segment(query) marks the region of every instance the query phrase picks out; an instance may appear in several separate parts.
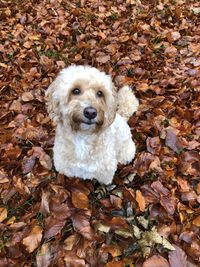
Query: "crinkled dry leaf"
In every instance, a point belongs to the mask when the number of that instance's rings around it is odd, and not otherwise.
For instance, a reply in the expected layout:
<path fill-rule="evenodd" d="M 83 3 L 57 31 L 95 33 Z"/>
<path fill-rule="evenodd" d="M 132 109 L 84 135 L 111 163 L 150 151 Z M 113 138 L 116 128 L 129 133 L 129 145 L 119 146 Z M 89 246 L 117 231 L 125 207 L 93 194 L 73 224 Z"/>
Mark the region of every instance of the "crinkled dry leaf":
<path fill-rule="evenodd" d="M 154 230 L 148 231 L 143 232 L 142 237 L 138 242 L 143 253 L 144 258 L 145 257 L 149 256 L 150 250 L 155 244 L 160 244 L 165 248 L 169 250 L 174 250 L 174 248 L 169 242 L 168 240 L 163 237 L 158 233 L 156 229 L 152 229 Z"/>

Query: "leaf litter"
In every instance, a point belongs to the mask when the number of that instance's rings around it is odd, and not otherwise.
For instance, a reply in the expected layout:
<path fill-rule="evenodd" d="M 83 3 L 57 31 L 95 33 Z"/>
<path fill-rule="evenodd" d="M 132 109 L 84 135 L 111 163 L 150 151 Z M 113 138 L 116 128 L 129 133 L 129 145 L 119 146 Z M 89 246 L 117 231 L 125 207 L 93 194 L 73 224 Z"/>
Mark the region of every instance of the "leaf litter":
<path fill-rule="evenodd" d="M 199 266 L 200 254 L 199 228 L 200 224 L 200 154 L 200 110 L 199 105 L 200 93 L 200 53 L 199 2 L 182 0 L 172 1 L 119 0 L 113 1 L 75 1 L 55 0 L 57 1 L 1 1 L 1 11 L 0 76 L 1 80 L 0 113 L 0 195 L 0 266 L 37 266 L 41 267 L 54 266 L 93 266 L 182 267 Z M 135 161 L 127 166 L 119 166 L 115 176 L 113 185 L 107 186 L 100 185 L 97 181 L 85 181 L 77 179 L 70 179 L 56 173 L 52 164 L 52 149 L 55 132 L 55 126 L 48 117 L 45 107 L 44 92 L 61 68 L 73 64 L 90 64 L 112 75 L 118 88 L 126 83 L 132 87 L 140 101 L 140 107 L 136 114 L 130 118 L 129 123 L 137 148 Z"/>

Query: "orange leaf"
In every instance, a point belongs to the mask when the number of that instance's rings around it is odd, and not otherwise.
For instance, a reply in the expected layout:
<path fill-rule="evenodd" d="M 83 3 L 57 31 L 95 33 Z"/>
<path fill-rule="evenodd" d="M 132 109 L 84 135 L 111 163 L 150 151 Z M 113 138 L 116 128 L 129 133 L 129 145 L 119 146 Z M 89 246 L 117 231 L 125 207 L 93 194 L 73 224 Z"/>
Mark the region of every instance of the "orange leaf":
<path fill-rule="evenodd" d="M 144 211 L 145 209 L 145 199 L 142 194 L 140 190 L 137 190 L 136 193 L 136 200 L 139 206 L 140 211 Z"/>
<path fill-rule="evenodd" d="M 4 221 L 7 217 L 7 209 L 5 208 L 0 208 L 0 222 Z"/>
<path fill-rule="evenodd" d="M 28 236 L 24 238 L 22 242 L 23 244 L 26 248 L 29 253 L 32 253 L 39 245 L 42 239 L 42 231 L 43 231 L 41 227 L 37 225 L 35 225 L 32 229 Z"/>
<path fill-rule="evenodd" d="M 192 222 L 192 224 L 197 225 L 195 226 L 200 227 L 200 215 L 196 217 Z"/>
<path fill-rule="evenodd" d="M 88 199 L 87 195 L 81 192 L 76 192 L 76 191 L 72 193 L 72 202 L 74 206 L 74 207 L 82 209 L 88 209 Z"/>

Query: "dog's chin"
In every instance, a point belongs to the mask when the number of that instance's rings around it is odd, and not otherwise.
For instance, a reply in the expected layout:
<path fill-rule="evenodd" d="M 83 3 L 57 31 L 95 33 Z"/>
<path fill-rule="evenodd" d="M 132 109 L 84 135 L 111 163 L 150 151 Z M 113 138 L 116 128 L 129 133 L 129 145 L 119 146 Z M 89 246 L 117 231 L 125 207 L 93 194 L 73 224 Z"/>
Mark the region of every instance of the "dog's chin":
<path fill-rule="evenodd" d="M 92 120 L 76 120 L 78 119 L 71 121 L 71 126 L 74 131 L 78 132 L 82 132 L 87 133 L 89 134 L 98 132 L 101 127 L 102 123 Z"/>
<path fill-rule="evenodd" d="M 82 131 L 95 132 L 97 127 L 97 124 L 94 122 L 81 122 L 80 125 L 80 130 Z"/>

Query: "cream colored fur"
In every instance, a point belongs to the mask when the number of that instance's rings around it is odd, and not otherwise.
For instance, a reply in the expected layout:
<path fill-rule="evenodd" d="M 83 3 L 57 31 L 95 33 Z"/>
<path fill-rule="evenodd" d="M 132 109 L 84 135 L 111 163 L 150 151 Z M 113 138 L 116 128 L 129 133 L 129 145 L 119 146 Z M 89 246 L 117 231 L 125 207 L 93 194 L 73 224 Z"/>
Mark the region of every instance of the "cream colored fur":
<path fill-rule="evenodd" d="M 130 129 L 126 121 L 138 107 L 138 101 L 129 87 L 125 86 L 117 93 L 110 76 L 94 68 L 87 66 L 72 66 L 63 69 L 55 80 L 49 87 L 46 93 L 47 101 L 47 108 L 51 118 L 57 123 L 55 142 L 53 150 L 54 154 L 54 164 L 57 171 L 69 177 L 78 177 L 84 179 L 89 179 L 96 178 L 102 183 L 107 184 L 111 183 L 116 170 L 118 163 L 126 164 L 132 161 L 135 155 L 136 148 L 131 136 Z M 83 115 L 84 109 L 90 106 L 95 107 L 97 111 L 97 117 L 93 120 L 90 126 Z M 82 91 L 80 95 L 74 96 L 72 92 L 74 88 L 78 88 Z M 99 90 L 103 93 L 103 97 L 98 97 L 97 93 Z"/>

